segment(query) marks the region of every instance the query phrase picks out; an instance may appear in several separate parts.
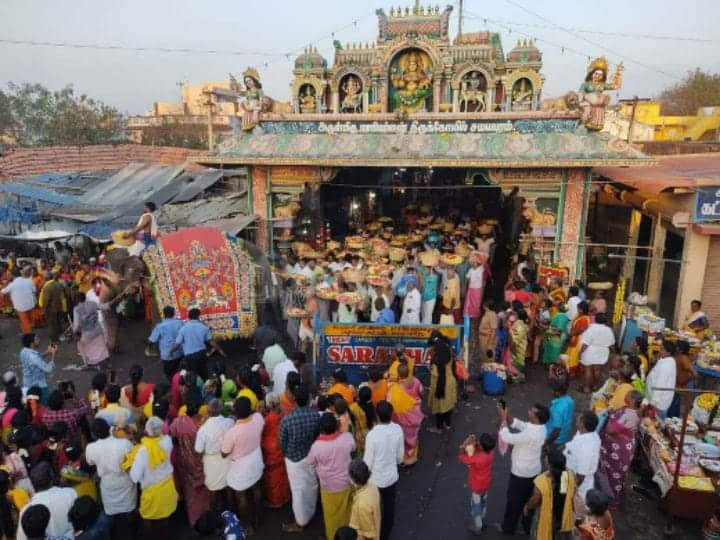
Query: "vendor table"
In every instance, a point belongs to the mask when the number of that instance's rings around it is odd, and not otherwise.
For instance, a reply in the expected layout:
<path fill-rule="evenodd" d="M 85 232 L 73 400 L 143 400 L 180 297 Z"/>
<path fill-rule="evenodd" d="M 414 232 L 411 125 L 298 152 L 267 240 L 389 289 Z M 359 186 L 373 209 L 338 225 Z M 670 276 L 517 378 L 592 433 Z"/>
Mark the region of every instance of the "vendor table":
<path fill-rule="evenodd" d="M 702 367 L 701 367 L 695 362 L 694 367 L 696 371 L 701 378 L 700 385 L 702 387 L 708 386 L 708 378 L 714 379 L 712 385 L 717 386 L 720 381 L 720 370 L 718 370 Z"/>

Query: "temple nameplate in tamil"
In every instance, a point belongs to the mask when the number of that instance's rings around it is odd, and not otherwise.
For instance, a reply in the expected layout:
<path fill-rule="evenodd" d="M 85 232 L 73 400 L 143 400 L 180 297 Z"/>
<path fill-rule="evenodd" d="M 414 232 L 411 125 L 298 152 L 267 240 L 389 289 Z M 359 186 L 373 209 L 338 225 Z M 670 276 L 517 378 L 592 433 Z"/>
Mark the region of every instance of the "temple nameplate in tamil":
<path fill-rule="evenodd" d="M 393 134 L 406 135 L 452 133 L 456 134 L 469 133 L 554 133 L 577 130 L 579 122 L 575 119 L 532 120 L 534 121 L 508 119 L 502 120 L 420 120 L 398 121 L 299 121 L 261 122 L 262 131 L 267 134 Z"/>

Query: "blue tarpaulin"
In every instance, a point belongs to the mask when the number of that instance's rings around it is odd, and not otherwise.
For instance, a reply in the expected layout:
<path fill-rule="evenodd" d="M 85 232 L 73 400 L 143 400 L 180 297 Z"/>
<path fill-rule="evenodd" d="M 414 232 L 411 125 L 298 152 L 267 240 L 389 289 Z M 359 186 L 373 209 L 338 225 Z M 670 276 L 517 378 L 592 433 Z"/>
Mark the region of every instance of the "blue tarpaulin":
<path fill-rule="evenodd" d="M 46 202 L 61 205 L 68 205 L 73 204 L 79 199 L 71 195 L 59 193 L 51 190 L 19 183 L 0 183 L 0 192 L 10 193 L 19 196 L 24 197 L 38 201 Z"/>

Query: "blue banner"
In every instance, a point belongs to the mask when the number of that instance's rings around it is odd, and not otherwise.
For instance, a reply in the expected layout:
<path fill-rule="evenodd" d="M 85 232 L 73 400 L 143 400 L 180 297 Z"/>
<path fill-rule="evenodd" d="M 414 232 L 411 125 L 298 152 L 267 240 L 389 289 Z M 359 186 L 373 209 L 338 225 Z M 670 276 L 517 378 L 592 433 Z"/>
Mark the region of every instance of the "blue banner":
<path fill-rule="evenodd" d="M 326 322 L 316 324 L 316 333 L 317 353 L 316 366 L 320 377 L 330 375 L 333 370 L 341 368 L 346 372 L 351 383 L 356 384 L 367 380 L 367 369 L 373 365 L 388 366 L 392 362 L 396 344 L 403 343 L 406 355 L 414 360 L 416 373 L 422 375 L 428 373 L 428 340 L 432 331 L 437 329 L 448 338 L 456 355 L 461 355 L 464 346 L 465 326 L 415 325 L 386 325 L 355 323 L 346 324 Z"/>
<path fill-rule="evenodd" d="M 696 199 L 694 211 L 694 222 L 720 221 L 720 187 L 717 186 L 713 187 L 698 187 L 696 193 Z"/>

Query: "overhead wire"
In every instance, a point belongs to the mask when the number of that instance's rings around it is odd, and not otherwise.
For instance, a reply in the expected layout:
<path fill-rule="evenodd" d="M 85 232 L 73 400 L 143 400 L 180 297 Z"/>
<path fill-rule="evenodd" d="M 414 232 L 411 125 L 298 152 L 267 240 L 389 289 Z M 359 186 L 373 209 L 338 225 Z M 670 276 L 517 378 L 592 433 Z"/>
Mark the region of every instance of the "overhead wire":
<path fill-rule="evenodd" d="M 505 0 L 506 3 L 519 9 L 551 25 L 557 29 L 565 32 L 577 39 L 581 40 L 608 53 L 628 62 L 677 80 L 683 80 L 683 77 L 674 74 L 666 71 L 660 68 L 635 59 L 608 47 L 606 45 L 599 43 L 577 34 L 569 30 L 565 29 L 550 19 L 532 10 L 513 0 Z"/>
<path fill-rule="evenodd" d="M 581 33 L 599 35 L 611 37 L 619 37 L 633 39 L 658 40 L 689 42 L 708 44 L 715 44 L 720 43 L 720 39 L 702 38 L 672 35 L 650 34 L 641 34 L 598 30 L 594 30 L 583 28 L 578 28 L 559 25 L 541 24 L 513 21 L 473 15 L 471 18 L 476 19 L 481 19 L 488 22 L 513 26 L 519 26 L 544 29 L 562 30 L 577 33 Z"/>

